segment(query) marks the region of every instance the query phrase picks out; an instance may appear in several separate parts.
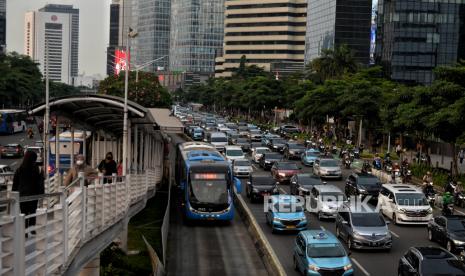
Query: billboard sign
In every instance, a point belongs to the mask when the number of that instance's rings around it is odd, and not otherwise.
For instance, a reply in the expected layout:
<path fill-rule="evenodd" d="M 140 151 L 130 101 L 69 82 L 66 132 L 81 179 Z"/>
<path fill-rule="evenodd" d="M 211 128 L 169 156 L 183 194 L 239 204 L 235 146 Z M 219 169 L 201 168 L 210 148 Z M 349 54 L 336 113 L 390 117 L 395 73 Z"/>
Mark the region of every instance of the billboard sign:
<path fill-rule="evenodd" d="M 121 49 L 116 49 L 115 52 L 115 60 L 114 65 L 115 63 L 115 69 L 114 71 L 116 75 L 119 75 L 120 72 L 126 70 L 126 51 Z M 128 55 L 128 60 L 130 60 L 130 58 Z"/>

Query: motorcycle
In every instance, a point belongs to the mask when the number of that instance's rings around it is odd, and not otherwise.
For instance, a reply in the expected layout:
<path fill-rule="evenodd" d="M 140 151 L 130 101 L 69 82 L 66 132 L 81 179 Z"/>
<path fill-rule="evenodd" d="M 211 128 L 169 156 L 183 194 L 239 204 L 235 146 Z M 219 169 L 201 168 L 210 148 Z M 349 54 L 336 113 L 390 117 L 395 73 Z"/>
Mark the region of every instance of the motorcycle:
<path fill-rule="evenodd" d="M 372 173 L 372 169 L 369 163 L 367 162 L 369 161 L 365 161 L 362 166 L 362 170 L 361 168 L 362 173 L 366 173 L 370 174 Z"/>
<path fill-rule="evenodd" d="M 373 167 L 378 170 L 381 170 L 382 168 L 381 160 L 378 158 L 379 159 L 375 159 L 373 162 Z"/>
<path fill-rule="evenodd" d="M 435 204 L 436 192 L 434 189 L 433 183 L 431 182 L 427 184 L 426 183 L 424 189 L 423 187 L 423 192 L 431 207 L 434 207 Z"/>
<path fill-rule="evenodd" d="M 28 137 L 29 139 L 33 139 L 34 135 L 33 131 L 31 130 L 29 130 L 28 133 Z"/>
<path fill-rule="evenodd" d="M 411 170 L 407 170 L 404 176 L 403 175 L 403 179 L 404 183 L 411 183 L 412 178 L 412 174 Z"/>
<path fill-rule="evenodd" d="M 354 157 L 357 159 L 361 158 L 360 157 L 360 152 L 359 148 L 354 148 L 353 153 Z"/>
<path fill-rule="evenodd" d="M 463 208 L 465 207 L 465 193 L 463 192 L 458 192 L 456 193 L 455 193 L 454 197 L 454 201 L 455 205 Z"/>
<path fill-rule="evenodd" d="M 401 173 L 400 175 L 400 169 L 397 168 L 397 169 L 392 170 L 391 178 L 391 182 L 394 184 L 400 183 L 399 182 Z"/>
<path fill-rule="evenodd" d="M 338 146 L 334 145 L 332 147 L 331 153 L 332 151 L 332 154 L 336 154 L 337 152 L 337 147 Z"/>
<path fill-rule="evenodd" d="M 350 169 L 351 164 L 352 162 L 350 158 L 349 156 L 348 158 L 347 154 L 344 158 L 344 164 L 346 168 L 346 169 Z"/>
<path fill-rule="evenodd" d="M 392 160 L 391 162 L 390 158 L 386 158 L 384 162 L 384 169 L 387 173 L 391 173 L 393 168 L 392 164 Z"/>
<path fill-rule="evenodd" d="M 324 144 L 320 144 L 319 147 L 319 151 L 321 152 L 325 152 L 325 145 Z"/>
<path fill-rule="evenodd" d="M 442 214 L 445 216 L 453 215 L 454 213 L 454 205 L 452 204 L 448 204 L 444 206 L 443 205 Z"/>

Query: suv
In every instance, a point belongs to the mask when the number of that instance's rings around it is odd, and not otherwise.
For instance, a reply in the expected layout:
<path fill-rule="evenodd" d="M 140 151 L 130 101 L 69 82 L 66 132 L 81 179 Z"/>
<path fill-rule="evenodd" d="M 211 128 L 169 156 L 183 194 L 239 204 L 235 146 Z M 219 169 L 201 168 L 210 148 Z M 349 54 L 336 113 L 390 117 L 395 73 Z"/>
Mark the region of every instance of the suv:
<path fill-rule="evenodd" d="M 358 196 L 363 198 L 366 196 L 370 196 L 373 198 L 378 198 L 379 192 L 381 189 L 381 184 L 379 178 L 371 174 L 365 173 L 352 173 L 347 179 L 345 187 L 345 193 L 348 198 L 352 195 Z"/>
<path fill-rule="evenodd" d="M 296 238 L 293 252 L 293 259 L 294 269 L 303 274 L 304 275 L 341 275 L 345 276 L 352 275 L 354 273 L 350 259 L 344 248 L 337 238 L 330 232 L 326 230 L 306 230 L 299 233 Z"/>
<path fill-rule="evenodd" d="M 400 258 L 398 268 L 398 276 L 414 275 L 418 276 L 425 275 L 465 275 L 465 266 L 456 256 L 442 248 L 427 246 L 429 247 L 412 247 Z"/>
<path fill-rule="evenodd" d="M 289 136 L 293 134 L 297 134 L 301 132 L 301 131 L 298 127 L 291 125 L 284 125 L 279 128 L 279 130 L 280 134 L 284 136 Z"/>
<path fill-rule="evenodd" d="M 222 132 L 209 132 L 207 135 L 207 142 L 208 142 L 215 146 L 216 149 L 221 152 L 225 150 L 225 146 L 229 145 L 228 144 L 228 140 L 226 134 Z"/>
<path fill-rule="evenodd" d="M 284 149 L 284 157 L 287 159 L 297 159 L 301 158 L 301 155 L 305 152 L 306 148 L 303 144 L 293 143 L 289 143 L 289 142 L 285 144 Z"/>
<path fill-rule="evenodd" d="M 290 162 L 275 162 L 272 167 L 271 169 L 271 173 L 272 175 L 276 180 L 277 181 L 281 183 L 287 182 L 296 174 L 300 172 L 301 168 L 297 167 L 296 163 Z"/>
<path fill-rule="evenodd" d="M 273 151 L 277 151 L 282 153 L 284 149 L 285 143 L 286 145 L 286 140 L 281 138 L 272 138 L 270 142 L 270 147 Z"/>
<path fill-rule="evenodd" d="M 347 202 L 347 199 L 344 193 L 337 187 L 333 185 L 318 185 L 313 187 L 310 193 L 310 202 L 311 212 L 316 212 L 319 220 L 323 218 L 336 218 L 337 213 L 339 209 L 343 204 Z"/>
<path fill-rule="evenodd" d="M 320 176 L 322 178 L 333 178 L 342 179 L 342 173 L 341 169 L 337 160 L 330 158 L 320 157 L 315 160 L 313 167 L 313 173 Z"/>
<path fill-rule="evenodd" d="M 298 199 L 294 196 L 290 195 L 274 195 L 268 198 L 268 207 L 265 213 L 266 221 L 271 227 L 273 233 L 280 231 L 286 231 L 305 230 L 307 227 L 307 219 L 305 215 L 304 210 L 298 203 Z"/>
<path fill-rule="evenodd" d="M 452 216 L 439 216 L 430 221 L 428 225 L 428 237 L 430 241 L 436 241 L 447 248 L 447 250 L 451 252 L 455 252 L 459 253 L 465 250 L 465 238 L 463 234 L 465 231 L 465 216 L 454 215 Z"/>
<path fill-rule="evenodd" d="M 320 177 L 311 174 L 303 173 L 298 173 L 300 174 L 296 174 L 291 178 L 290 183 L 290 194 L 295 195 L 305 196 L 309 195 L 312 188 L 317 185 L 322 185 L 326 183 L 321 181 Z"/>
<path fill-rule="evenodd" d="M 274 163 L 279 161 L 282 160 L 282 155 L 278 153 L 271 152 L 269 153 L 263 153 L 262 157 L 259 160 L 260 167 L 261 167 L 265 170 L 270 170 Z"/>
<path fill-rule="evenodd" d="M 253 142 L 260 142 L 262 138 L 262 132 L 258 129 L 249 129 L 249 137 L 252 143 Z"/>
<path fill-rule="evenodd" d="M 271 152 L 269 148 L 265 147 L 253 147 L 251 151 L 252 160 L 256 163 L 258 163 L 260 159 L 264 153 L 269 153 Z"/>
<path fill-rule="evenodd" d="M 336 219 L 336 236 L 346 242 L 349 249 L 384 249 L 389 251 L 392 246 L 392 238 L 386 222 L 381 214 L 372 210 L 353 210 L 350 205 L 347 205 L 338 212 Z M 357 207 L 361 209 L 359 205 Z"/>
<path fill-rule="evenodd" d="M 246 194 L 250 199 L 253 204 L 257 199 L 261 199 L 265 196 L 274 195 L 279 193 L 276 183 L 273 177 L 269 174 L 263 174 L 252 173 L 249 177 L 246 187 Z"/>
<path fill-rule="evenodd" d="M 378 199 L 378 208 L 381 208 L 381 212 L 392 220 L 396 224 L 427 224 L 432 219 L 433 215 L 432 216 L 433 211 L 428 202 L 423 192 L 413 185 L 405 184 L 383 184 Z"/>

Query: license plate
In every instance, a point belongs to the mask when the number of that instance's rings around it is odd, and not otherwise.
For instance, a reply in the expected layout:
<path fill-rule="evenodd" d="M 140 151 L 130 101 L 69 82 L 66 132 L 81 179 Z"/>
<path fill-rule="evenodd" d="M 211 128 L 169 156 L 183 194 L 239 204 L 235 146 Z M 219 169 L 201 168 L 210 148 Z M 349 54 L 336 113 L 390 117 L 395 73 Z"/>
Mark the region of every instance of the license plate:
<path fill-rule="evenodd" d="M 263 196 L 269 196 L 271 194 L 269 193 L 262 193 Z"/>
<path fill-rule="evenodd" d="M 297 227 L 293 225 L 290 225 L 285 227 L 288 229 L 294 229 Z"/>
<path fill-rule="evenodd" d="M 371 246 L 378 246 L 378 243 L 377 242 L 373 242 L 372 241 Z"/>
<path fill-rule="evenodd" d="M 208 220 L 216 220 L 214 218 L 210 217 L 208 218 L 206 219 Z"/>

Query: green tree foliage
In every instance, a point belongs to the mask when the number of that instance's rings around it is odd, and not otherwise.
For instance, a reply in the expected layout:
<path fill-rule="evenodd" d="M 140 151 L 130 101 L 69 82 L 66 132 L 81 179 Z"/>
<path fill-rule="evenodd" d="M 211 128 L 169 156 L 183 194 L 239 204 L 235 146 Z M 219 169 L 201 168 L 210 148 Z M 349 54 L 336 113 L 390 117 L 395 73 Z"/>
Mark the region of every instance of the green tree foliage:
<path fill-rule="evenodd" d="M 138 72 L 138 80 L 136 83 L 136 72 L 130 72 L 129 79 L 129 84 L 128 99 L 137 103 L 145 107 L 167 107 L 171 105 L 171 96 L 167 90 L 159 82 L 157 75 L 149 72 Z M 122 72 L 118 75 L 107 76 L 107 78 L 100 82 L 99 90 L 99 94 L 111 95 L 115 96 L 124 97 L 124 92 L 125 72 Z"/>

